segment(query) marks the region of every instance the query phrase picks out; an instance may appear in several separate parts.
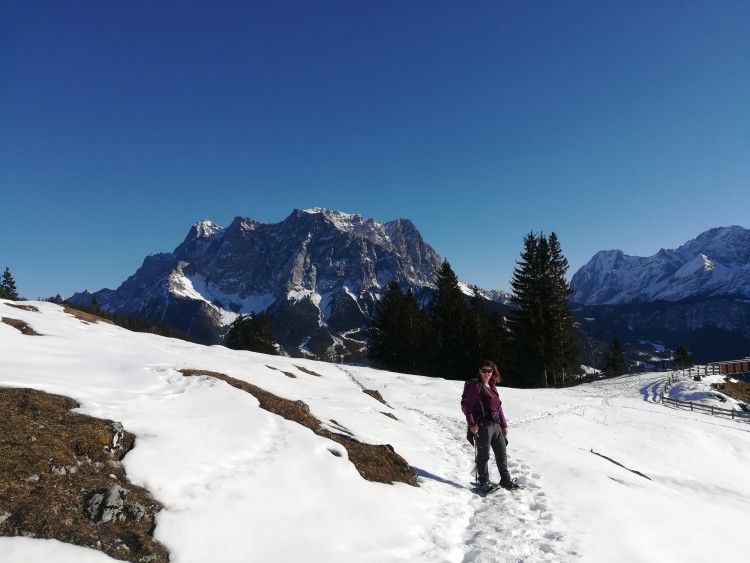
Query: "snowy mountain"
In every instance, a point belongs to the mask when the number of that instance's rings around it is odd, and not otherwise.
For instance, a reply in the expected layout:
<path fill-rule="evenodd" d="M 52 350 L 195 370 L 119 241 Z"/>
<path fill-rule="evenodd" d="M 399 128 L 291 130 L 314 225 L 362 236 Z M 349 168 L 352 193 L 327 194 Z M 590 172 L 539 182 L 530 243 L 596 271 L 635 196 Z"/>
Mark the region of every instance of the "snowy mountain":
<path fill-rule="evenodd" d="M 686 345 L 697 361 L 713 361 L 745 356 L 748 352 L 746 335 L 750 332 L 750 230 L 735 226 L 708 230 L 675 250 L 661 250 L 652 257 L 632 257 L 618 250 L 600 252 L 572 276 L 574 311 L 584 334 L 595 335 L 607 344 L 616 337 L 630 350 L 648 358 L 649 349 L 641 349 L 640 342 L 656 342 L 673 350 L 680 344 Z"/>
<path fill-rule="evenodd" d="M 732 398 L 721 403 L 709 385 L 675 373 L 637 374 L 566 389 L 500 389 L 509 426 L 509 468 L 527 489 L 510 493 L 502 490 L 483 498 L 471 492 L 473 450 L 465 439 L 465 426 L 458 404 L 463 382 L 392 373 L 362 367 L 208 347 L 144 333 L 136 333 L 89 318 L 78 319 L 51 302 L 0 302 L 0 390 L 28 388 L 70 397 L 81 404 L 73 413 L 119 422 L 136 439 L 121 463 L 105 464 L 99 475 L 111 489 L 124 488 L 126 508 L 133 492 L 122 476 L 146 489 L 162 507 L 151 534 L 179 563 L 311 562 L 540 563 L 680 563 L 742 560 L 750 511 L 750 438 L 746 422 L 667 406 L 658 402 L 667 375 L 678 378 L 668 392 L 675 398 L 738 409 Z M 40 441 L 45 430 L 27 405 L 17 405 L 27 426 L 9 429 L 6 414 L 1 419 L 0 480 L 0 537 L 0 554 L 3 563 L 113 563 L 102 544 L 83 547 L 11 532 L 25 523 L 16 500 L 7 496 L 6 452 L 18 455 Z M 337 442 L 267 410 L 256 397 L 218 378 L 218 373 L 299 404 L 327 426 L 365 444 L 389 445 L 418 473 L 417 486 L 369 482 L 355 469 L 355 460 Z M 37 500 L 28 510 L 35 518 L 49 517 L 49 530 L 81 521 L 90 491 L 73 488 L 77 500 L 68 517 L 49 509 L 57 494 L 83 472 L 89 462 L 58 444 L 15 486 Z M 135 511 L 122 514 L 122 520 L 81 525 L 96 534 L 120 531 L 121 546 L 133 545 L 128 526 L 140 515 Z M 56 472 L 50 458 L 70 470 Z M 378 392 L 385 405 L 363 390 Z M 10 430 L 20 439 L 8 444 Z M 189 369 L 206 375 L 186 376 Z"/>
<path fill-rule="evenodd" d="M 571 280 L 573 291 L 571 301 L 586 305 L 604 305 L 659 301 L 673 302 L 691 298 L 727 296 L 743 296 L 750 299 L 750 230 L 737 226 L 710 229 L 675 250 L 662 250 L 650 257 L 631 257 L 618 250 L 600 251 L 588 263 L 575 273 Z"/>
<path fill-rule="evenodd" d="M 398 281 L 404 289 L 411 288 L 418 299 L 425 299 L 434 286 L 435 274 L 441 261 L 437 253 L 425 242 L 412 222 L 404 218 L 385 223 L 357 215 L 316 208 L 296 211 L 278 224 L 264 224 L 248 218 L 237 217 L 228 228 L 223 228 L 209 221 L 201 221 L 193 226 L 184 241 L 173 252 L 148 256 L 139 270 L 115 290 L 104 289 L 93 294 L 79 293 L 70 298 L 72 302 L 89 304 L 94 296 L 101 307 L 109 312 L 139 316 L 176 327 L 206 342 L 218 342 L 226 327 L 239 313 L 268 312 L 277 339 L 289 355 L 328 359 L 361 359 L 374 306 L 392 280 Z"/>

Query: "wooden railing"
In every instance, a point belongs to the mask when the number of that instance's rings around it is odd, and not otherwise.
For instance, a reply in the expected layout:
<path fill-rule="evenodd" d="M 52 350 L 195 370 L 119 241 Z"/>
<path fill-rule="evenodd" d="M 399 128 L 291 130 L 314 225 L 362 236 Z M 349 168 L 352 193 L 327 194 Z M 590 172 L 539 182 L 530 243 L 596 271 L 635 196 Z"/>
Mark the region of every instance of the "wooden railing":
<path fill-rule="evenodd" d="M 728 409 L 697 403 L 674 399 L 664 396 L 661 401 L 665 404 L 670 404 L 679 407 L 687 407 L 692 411 L 708 412 L 713 415 L 718 415 L 731 416 L 732 419 L 738 418 L 743 418 L 750 419 L 750 412 L 742 411 L 737 411 L 733 409 Z"/>
<path fill-rule="evenodd" d="M 698 365 L 680 369 L 681 375 L 689 377 L 692 377 L 708 375 L 716 375 L 721 374 L 720 367 L 715 363 L 711 364 L 705 365 Z"/>
<path fill-rule="evenodd" d="M 661 395 L 662 404 L 670 404 L 679 407 L 685 407 L 693 411 L 707 412 L 713 415 L 720 415 L 729 416 L 733 419 L 750 419 L 750 411 L 739 411 L 732 409 L 727 409 L 709 405 L 675 399 L 666 396 L 668 391 L 676 379 L 671 374 L 665 382 Z M 686 371 L 691 374 L 690 377 L 700 374 L 700 368 L 705 368 L 709 370 L 708 372 L 704 371 L 703 374 L 718 373 L 712 371 L 711 366 L 696 366 L 693 368 L 688 368 L 682 371 L 684 376 Z"/>

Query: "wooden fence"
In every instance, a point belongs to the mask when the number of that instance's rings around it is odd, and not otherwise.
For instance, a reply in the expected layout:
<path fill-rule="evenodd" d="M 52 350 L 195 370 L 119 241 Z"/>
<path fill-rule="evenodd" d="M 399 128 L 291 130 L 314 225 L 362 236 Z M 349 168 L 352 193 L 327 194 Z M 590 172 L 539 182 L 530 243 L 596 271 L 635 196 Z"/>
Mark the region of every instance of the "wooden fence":
<path fill-rule="evenodd" d="M 688 408 L 692 411 L 707 412 L 713 415 L 718 415 L 729 416 L 733 419 L 750 419 L 750 411 L 739 411 L 732 409 L 727 409 L 714 406 L 697 403 L 690 401 L 684 401 L 671 398 L 666 396 L 667 392 L 675 380 L 671 374 L 665 382 L 663 390 L 661 394 L 661 400 L 663 404 L 669 404 L 678 407 L 684 407 Z M 697 368 L 710 368 L 710 366 L 695 366 L 696 369 L 691 376 L 699 375 Z M 687 368 L 683 373 L 689 371 Z M 704 374 L 708 373 L 704 371 Z"/>
<path fill-rule="evenodd" d="M 680 369 L 681 375 L 692 378 L 698 376 L 717 375 L 722 373 L 722 372 L 718 364 L 713 363 L 706 365 L 697 365 L 685 368 Z"/>
<path fill-rule="evenodd" d="M 667 397 L 663 397 L 661 401 L 665 404 L 670 404 L 679 407 L 686 407 L 693 411 L 707 412 L 713 415 L 720 415 L 729 416 L 733 419 L 750 419 L 750 412 L 742 411 L 737 411 L 733 409 L 728 409 L 691 402 L 674 399 Z"/>

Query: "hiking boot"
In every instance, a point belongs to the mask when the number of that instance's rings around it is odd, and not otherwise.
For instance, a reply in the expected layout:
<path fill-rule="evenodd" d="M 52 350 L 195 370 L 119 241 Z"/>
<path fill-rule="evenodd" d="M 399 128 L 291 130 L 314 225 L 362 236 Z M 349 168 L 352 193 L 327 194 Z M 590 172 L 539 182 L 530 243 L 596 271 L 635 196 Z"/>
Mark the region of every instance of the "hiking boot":
<path fill-rule="evenodd" d="M 482 492 L 486 493 L 490 491 L 494 488 L 494 485 L 488 480 L 482 480 L 484 481 L 480 481 L 478 485 L 478 489 Z"/>
<path fill-rule="evenodd" d="M 505 482 L 501 482 L 499 486 L 507 490 L 516 490 L 521 488 L 522 487 L 518 484 L 516 479 L 515 478 L 510 481 Z"/>

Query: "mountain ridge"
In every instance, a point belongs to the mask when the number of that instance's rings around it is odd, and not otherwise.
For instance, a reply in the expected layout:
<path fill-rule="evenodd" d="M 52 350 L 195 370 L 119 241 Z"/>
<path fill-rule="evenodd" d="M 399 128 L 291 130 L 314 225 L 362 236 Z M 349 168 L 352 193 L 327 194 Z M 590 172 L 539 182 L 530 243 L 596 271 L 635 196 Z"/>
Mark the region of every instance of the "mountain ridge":
<path fill-rule="evenodd" d="M 194 223 L 183 241 L 171 252 L 146 256 L 141 267 L 115 290 L 105 289 L 92 293 L 76 293 L 70 301 L 88 305 L 94 298 L 104 310 L 119 314 L 140 316 L 174 326 L 195 337 L 211 343 L 219 342 L 228 325 L 240 314 L 267 312 L 278 341 L 288 354 L 328 359 L 364 359 L 366 354 L 366 334 L 375 306 L 388 284 L 394 280 L 424 303 L 434 288 L 434 279 L 441 262 L 440 256 L 423 238 L 411 220 L 401 218 L 386 222 L 322 208 L 296 209 L 279 223 L 263 223 L 250 218 L 237 216 L 228 227 L 222 227 L 206 219 Z M 503 299 L 500 292 L 485 292 L 488 299 Z"/>
<path fill-rule="evenodd" d="M 605 305 L 659 301 L 675 302 L 698 296 L 711 297 L 723 295 L 743 295 L 750 298 L 750 230 L 735 225 L 709 229 L 676 249 L 671 250 L 661 249 L 650 257 L 629 256 L 620 250 L 598 251 L 590 261 L 576 272 L 571 279 L 572 294 L 571 301 L 584 305 Z"/>
<path fill-rule="evenodd" d="M 288 355 L 336 361 L 366 361 L 367 332 L 376 306 L 389 282 L 395 279 L 404 290 L 410 289 L 420 303 L 427 304 L 434 289 L 434 278 L 442 260 L 410 220 L 402 218 L 386 222 L 322 208 L 295 209 L 279 223 L 264 223 L 239 215 L 225 228 L 205 218 L 193 224 L 175 251 L 148 255 L 140 268 L 117 288 L 76 294 L 69 301 L 89 306 L 94 298 L 103 310 L 122 315 L 139 317 L 175 327 L 202 342 L 219 343 L 232 321 L 240 314 L 267 312 L 277 339 Z M 572 302 L 584 334 L 601 333 L 600 339 L 608 341 L 614 336 L 626 340 L 642 331 L 670 343 L 678 334 L 683 341 L 705 327 L 714 327 L 732 336 L 732 343 L 750 330 L 750 231 L 738 226 L 712 228 L 674 250 L 661 249 L 651 257 L 628 256 L 620 250 L 600 251 L 572 276 Z M 503 292 L 479 290 L 487 300 L 508 305 L 508 295 Z M 461 282 L 462 290 L 469 296 L 473 289 Z M 700 355 L 713 358 L 710 350 L 700 350 Z M 644 307 L 629 307 L 642 302 Z M 665 309 L 660 302 L 672 304 Z"/>

